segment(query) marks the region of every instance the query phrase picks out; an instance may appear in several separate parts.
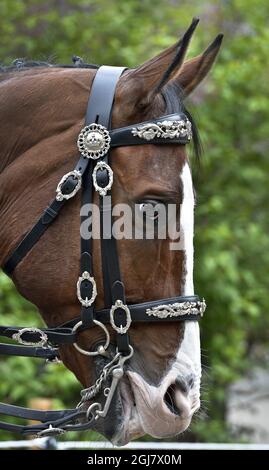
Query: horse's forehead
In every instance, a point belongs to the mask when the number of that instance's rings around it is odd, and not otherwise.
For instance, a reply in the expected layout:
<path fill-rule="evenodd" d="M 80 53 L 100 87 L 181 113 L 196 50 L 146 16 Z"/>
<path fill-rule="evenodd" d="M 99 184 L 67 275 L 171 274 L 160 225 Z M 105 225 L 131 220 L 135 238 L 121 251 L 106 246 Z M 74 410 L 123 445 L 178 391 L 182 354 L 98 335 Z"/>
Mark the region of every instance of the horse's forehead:
<path fill-rule="evenodd" d="M 135 188 L 138 183 L 144 182 L 144 183 L 152 181 L 156 184 L 160 184 L 169 189 L 177 189 L 179 182 L 179 176 L 186 161 L 186 151 L 184 146 L 176 146 L 176 148 L 172 146 L 150 145 L 146 145 L 135 148 L 129 147 L 115 149 L 113 161 L 113 168 L 121 182 L 127 184 L 131 188 Z"/>

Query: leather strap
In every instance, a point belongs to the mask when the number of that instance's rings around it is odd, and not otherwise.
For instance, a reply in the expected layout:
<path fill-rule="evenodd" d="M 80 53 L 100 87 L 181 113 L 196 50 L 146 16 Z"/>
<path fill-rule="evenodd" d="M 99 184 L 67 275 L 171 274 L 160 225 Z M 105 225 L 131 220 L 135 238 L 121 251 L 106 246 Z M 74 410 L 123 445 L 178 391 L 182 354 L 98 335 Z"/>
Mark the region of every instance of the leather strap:
<path fill-rule="evenodd" d="M 91 100 L 88 105 L 86 116 L 86 123 L 89 124 L 96 122 L 110 130 L 111 125 L 111 116 L 117 82 L 125 69 L 124 67 L 117 67 L 103 66 L 98 70 L 91 92 Z M 100 225 L 101 235 L 101 256 L 102 262 L 103 284 L 105 307 L 111 306 L 112 299 L 111 294 L 110 270 L 115 266 L 117 270 L 116 278 L 120 278 L 119 268 L 115 264 L 114 258 L 111 265 L 110 253 L 116 253 L 116 243 L 111 240 L 111 231 L 109 228 L 112 222 L 112 215 L 111 200 L 109 200 L 109 195 L 111 198 L 111 192 L 107 197 L 100 196 L 99 200 L 101 217 Z M 104 240 L 104 232 L 103 215 L 104 209 L 107 222 L 105 225 L 109 240 Z M 101 174 L 97 172 L 97 181 L 101 187 L 103 183 Z M 107 164 L 109 161 L 109 153 L 108 152 L 103 159 Z M 118 265 L 118 256 L 116 261 Z"/>
<path fill-rule="evenodd" d="M 108 307 L 117 300 L 121 300 L 125 305 L 125 298 L 124 287 L 121 278 L 117 248 L 117 243 L 111 231 L 112 223 L 112 212 L 111 193 L 110 190 L 107 196 L 100 195 L 99 201 L 101 218 L 101 250 L 104 294 L 105 306 Z M 121 67 L 116 67 L 102 66 L 97 73 L 92 88 L 86 116 L 86 124 L 97 123 L 109 129 L 111 126 L 111 116 L 117 82 L 125 69 Z M 127 334 L 123 335 L 117 334 L 117 343 L 118 351 L 127 355 L 129 352 L 129 342 Z M 101 172 L 97 172 L 96 178 L 99 185 L 102 186 L 104 176 Z M 108 151 L 103 159 L 108 165 L 110 162 L 110 154 Z M 102 219 L 106 217 L 106 222 Z M 105 230 L 110 232 L 105 234 Z"/>
<path fill-rule="evenodd" d="M 86 270 L 93 278 L 92 246 L 92 238 L 88 237 L 84 238 L 81 233 L 81 277 Z M 87 204 L 91 205 L 92 201 L 92 179 L 91 177 L 93 164 L 91 160 L 87 170 L 83 176 L 82 187 L 82 207 Z M 83 326 L 88 327 L 93 326 L 93 315 L 94 303 L 88 307 L 82 305 L 81 312 L 81 319 Z M 93 285 L 89 281 L 85 280 L 81 283 L 80 291 L 81 289 L 81 296 L 85 299 L 86 297 L 91 298 L 93 291 Z M 82 227 L 88 215 L 82 215 L 83 211 L 81 214 L 81 227 Z"/>
<path fill-rule="evenodd" d="M 133 323 L 140 322 L 172 322 L 195 321 L 199 320 L 202 316 L 203 312 L 194 314 L 190 313 L 175 316 L 171 315 L 166 317 L 152 315 L 148 315 L 147 311 L 162 307 L 177 304 L 193 303 L 194 308 L 201 309 L 200 305 L 201 301 L 198 296 L 179 296 L 160 300 L 128 305 Z M 47 334 L 48 342 L 56 346 L 64 344 L 72 344 L 77 341 L 77 334 L 72 331 L 73 327 L 81 320 L 80 316 L 55 328 L 43 328 L 38 330 Z M 0 355 L 14 355 L 17 350 L 17 355 L 37 357 L 44 357 L 53 360 L 53 358 L 58 356 L 58 349 L 53 349 L 45 346 L 41 348 L 26 346 L 21 346 L 6 344 L 0 344 Z M 22 327 L 12 327 L 0 326 L 0 336 L 10 338 L 25 328 Z M 110 308 L 96 311 L 93 318 L 103 323 L 110 324 Z M 22 339 L 26 342 L 38 343 L 40 340 L 40 332 L 23 332 Z M 121 344 L 123 348 L 126 346 L 125 339 L 121 339 L 125 335 L 118 334 L 117 340 L 122 342 Z M 120 310 L 119 311 L 119 318 L 115 315 L 115 322 L 118 327 L 121 323 Z M 81 326 L 80 331 L 86 330 L 92 326 L 95 327 L 94 322 L 90 327 L 86 325 Z M 123 297 L 123 293 L 117 292 L 116 297 Z M 119 283 L 118 289 L 121 288 Z"/>
<path fill-rule="evenodd" d="M 200 302 L 201 304 L 201 299 L 196 295 L 192 296 L 177 296 L 170 298 L 163 299 L 135 304 L 128 305 L 133 323 L 139 322 L 140 323 L 171 322 L 179 322 L 200 320 L 203 315 L 202 311 L 198 314 L 194 314 L 188 313 L 184 315 L 173 316 L 173 315 L 165 317 L 150 315 L 146 314 L 147 310 L 151 310 L 158 307 L 168 305 L 187 303 L 197 303 L 197 309 Z M 110 323 L 110 309 L 101 309 L 103 310 L 96 311 L 94 317 L 103 323 Z M 74 326 L 77 322 L 78 318 L 72 320 L 61 325 L 58 329 L 65 328 L 70 328 Z"/>
<path fill-rule="evenodd" d="M 88 422 L 83 425 L 75 424 L 79 418 L 85 417 L 85 412 L 75 409 L 52 411 L 44 411 L 32 409 L 0 403 L 0 415 L 11 416 L 29 420 L 41 421 L 42 424 L 36 424 L 27 426 L 10 424 L 11 423 L 0 422 L 0 429 L 16 432 L 23 434 L 36 434 L 51 427 L 56 428 L 60 428 L 63 430 L 73 430 L 86 429 L 91 427 L 91 422 Z"/>
<path fill-rule="evenodd" d="M 175 114 L 167 115 L 157 119 L 153 119 L 149 121 L 146 121 L 128 126 L 111 130 L 110 133 L 111 140 L 110 147 L 130 146 L 134 145 L 157 144 L 155 145 L 164 144 L 180 144 L 184 145 L 190 142 L 188 135 L 175 137 L 171 138 L 165 138 L 154 136 L 148 139 L 143 138 L 139 137 L 133 134 L 133 130 L 139 128 L 143 128 L 147 124 L 151 124 L 155 125 L 167 121 L 185 121 L 186 123 L 187 118 L 185 114 L 181 113 L 177 113 Z"/>
<path fill-rule="evenodd" d="M 37 222 L 32 228 L 24 237 L 17 247 L 13 252 L 4 265 L 3 270 L 7 275 L 11 275 L 16 267 L 29 252 L 38 241 L 55 219 L 59 214 L 62 208 L 68 200 L 66 199 L 61 200 L 63 201 L 59 201 L 55 198 L 52 202 L 44 211 L 42 215 Z M 75 168 L 75 170 L 80 172 L 82 176 L 88 166 L 89 160 L 81 156 Z M 61 191 L 65 194 L 69 194 L 72 190 L 73 186 L 72 179 L 71 176 L 66 182 Z M 69 189 L 64 193 L 64 186 Z"/>
<path fill-rule="evenodd" d="M 97 71 L 91 90 L 90 98 L 88 104 L 86 115 L 86 125 L 93 123 L 98 123 L 108 128 L 110 122 L 111 112 L 113 105 L 116 85 L 120 76 L 126 68 L 124 67 L 101 66 Z"/>
<path fill-rule="evenodd" d="M 85 126 L 89 125 L 93 123 L 97 123 L 109 128 L 111 112 L 114 99 L 116 84 L 124 68 L 116 67 L 103 66 L 98 69 L 93 82 L 89 98 L 86 113 Z M 81 240 L 81 275 L 86 270 L 93 278 L 92 251 L 92 237 L 88 238 L 84 238 L 82 233 Z M 89 166 L 83 177 L 82 192 L 82 205 L 91 204 L 93 200 L 93 193 L 92 174 L 95 163 L 91 161 Z M 94 303 L 88 307 L 83 306 L 81 312 L 82 327 L 89 327 L 93 326 L 93 311 Z M 93 286 L 86 280 L 81 283 L 81 288 L 88 284 L 88 292 L 87 296 L 91 298 Z M 81 216 L 81 226 L 83 223 L 86 216 Z M 102 253 L 103 264 L 104 263 L 103 252 Z"/>
<path fill-rule="evenodd" d="M 33 347 L 27 346 L 23 346 L 7 344 L 0 344 L 0 355 L 18 356 L 29 357 L 33 357 L 37 358 L 46 359 L 49 361 L 53 361 L 59 357 L 59 353 L 58 349 L 52 348 Z"/>

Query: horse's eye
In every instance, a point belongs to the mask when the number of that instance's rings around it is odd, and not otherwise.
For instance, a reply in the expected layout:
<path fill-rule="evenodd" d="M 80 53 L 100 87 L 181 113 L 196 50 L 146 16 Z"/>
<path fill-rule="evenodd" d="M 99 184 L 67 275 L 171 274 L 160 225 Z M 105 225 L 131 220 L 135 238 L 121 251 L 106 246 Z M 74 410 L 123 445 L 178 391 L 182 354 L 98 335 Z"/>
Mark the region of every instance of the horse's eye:
<path fill-rule="evenodd" d="M 145 217 L 151 220 L 157 220 L 159 216 L 160 204 L 161 204 L 160 201 L 152 200 L 145 200 L 139 204 L 139 210 L 141 214 L 145 215 Z"/>

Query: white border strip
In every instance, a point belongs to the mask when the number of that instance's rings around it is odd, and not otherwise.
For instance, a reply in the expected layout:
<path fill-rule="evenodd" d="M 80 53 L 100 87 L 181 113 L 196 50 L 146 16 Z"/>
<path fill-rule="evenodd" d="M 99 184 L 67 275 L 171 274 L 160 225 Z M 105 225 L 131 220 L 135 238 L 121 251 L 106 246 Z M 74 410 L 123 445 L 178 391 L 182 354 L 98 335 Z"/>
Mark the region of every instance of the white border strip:
<path fill-rule="evenodd" d="M 269 450 L 269 444 L 252 444 L 230 443 L 190 443 L 168 442 L 136 442 L 130 443 L 123 447 L 119 448 L 112 445 L 111 443 L 99 441 L 79 442 L 58 442 L 52 439 L 52 448 L 56 450 L 69 450 L 76 449 L 87 450 L 112 449 L 116 450 L 129 449 L 134 449 L 132 450 L 141 449 L 168 450 L 172 449 L 181 451 L 188 450 Z M 35 448 L 44 449 L 49 448 L 49 438 L 42 438 L 38 439 L 17 441 L 6 441 L 0 442 L 0 449 L 31 449 Z"/>

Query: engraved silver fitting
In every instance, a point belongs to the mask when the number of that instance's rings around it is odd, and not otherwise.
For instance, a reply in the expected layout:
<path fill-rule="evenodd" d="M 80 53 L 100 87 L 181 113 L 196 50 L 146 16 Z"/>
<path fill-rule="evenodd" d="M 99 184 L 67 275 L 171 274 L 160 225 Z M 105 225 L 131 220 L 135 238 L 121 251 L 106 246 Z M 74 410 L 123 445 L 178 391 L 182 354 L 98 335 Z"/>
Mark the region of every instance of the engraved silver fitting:
<path fill-rule="evenodd" d="M 95 189 L 101 196 L 105 196 L 107 193 L 111 188 L 113 183 L 113 172 L 111 168 L 106 162 L 102 161 L 98 162 L 97 162 L 96 166 L 95 166 L 92 174 L 93 182 Z M 105 170 L 103 169 L 107 170 L 108 174 L 108 184 L 104 187 L 99 186 L 97 180 L 97 174 L 98 170 Z"/>
<path fill-rule="evenodd" d="M 56 189 L 56 200 L 58 201 L 67 200 L 71 198 L 78 192 L 81 187 L 82 181 L 82 177 L 80 172 L 76 170 L 74 170 L 64 175 L 58 184 L 58 185 Z M 71 193 L 67 194 L 63 194 L 62 189 L 62 187 L 69 177 L 73 177 L 72 176 L 77 180 L 77 183 L 75 187 Z"/>
<path fill-rule="evenodd" d="M 79 134 L 77 142 L 78 148 L 82 156 L 95 160 L 100 158 L 104 156 L 108 151 L 110 147 L 111 138 L 108 130 L 104 126 L 97 124 L 93 123 L 84 127 Z"/>
<path fill-rule="evenodd" d="M 156 138 L 173 139 L 178 138 L 187 138 L 189 142 L 192 137 L 192 129 L 191 122 L 187 119 L 182 119 L 176 121 L 168 120 L 162 121 L 155 123 L 148 123 L 132 128 L 132 134 L 140 138 L 148 141 L 152 140 Z"/>
<path fill-rule="evenodd" d="M 95 279 L 86 271 L 84 271 L 77 281 L 77 295 L 78 299 L 80 302 L 84 307 L 89 307 L 92 305 L 96 298 L 97 294 L 97 289 Z M 81 291 L 81 285 L 84 281 L 88 281 L 91 283 L 92 287 L 92 293 L 90 298 L 86 297 L 85 299 L 82 298 Z"/>
<path fill-rule="evenodd" d="M 158 305 L 158 306 L 146 309 L 146 314 L 149 316 L 154 316 L 158 318 L 163 319 L 170 317 L 176 317 L 192 315 L 199 315 L 202 317 L 206 309 L 206 303 L 204 298 L 202 301 L 197 301 L 193 302 L 189 301 L 179 303 Z"/>
<path fill-rule="evenodd" d="M 47 344 L 48 340 L 48 338 L 47 334 L 43 331 L 37 328 L 22 328 L 16 333 L 12 334 L 12 339 L 23 345 L 30 346 L 42 347 Z M 33 341 L 27 341 L 22 339 L 22 335 L 26 333 L 30 333 L 39 334 L 40 336 L 39 340 L 35 342 Z"/>
<path fill-rule="evenodd" d="M 130 311 L 127 305 L 122 302 L 119 298 L 111 308 L 110 311 L 110 322 L 112 327 L 116 332 L 120 334 L 124 334 L 127 333 L 127 332 L 130 327 L 132 321 Z M 126 324 L 124 327 L 122 324 L 118 327 L 115 323 L 114 316 L 115 312 L 119 309 L 124 310 L 124 311 L 126 315 Z"/>

